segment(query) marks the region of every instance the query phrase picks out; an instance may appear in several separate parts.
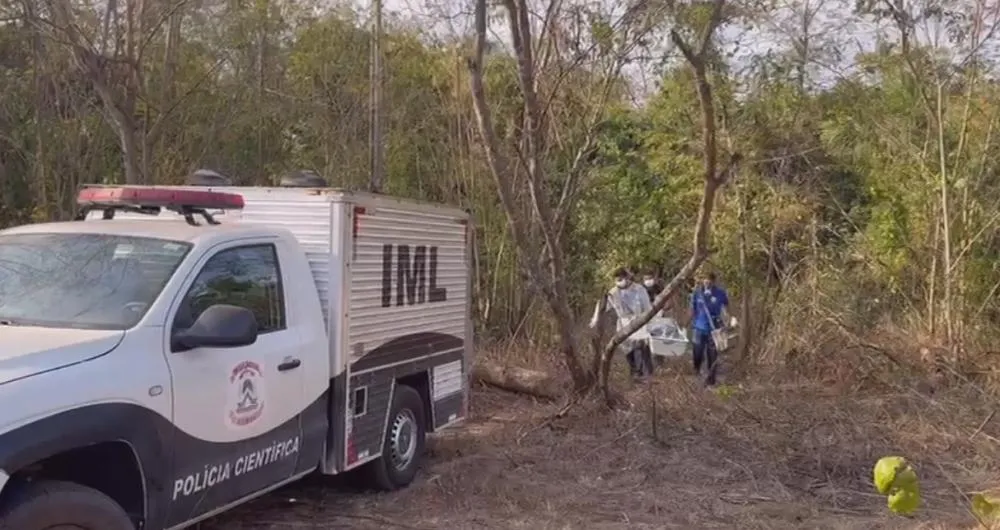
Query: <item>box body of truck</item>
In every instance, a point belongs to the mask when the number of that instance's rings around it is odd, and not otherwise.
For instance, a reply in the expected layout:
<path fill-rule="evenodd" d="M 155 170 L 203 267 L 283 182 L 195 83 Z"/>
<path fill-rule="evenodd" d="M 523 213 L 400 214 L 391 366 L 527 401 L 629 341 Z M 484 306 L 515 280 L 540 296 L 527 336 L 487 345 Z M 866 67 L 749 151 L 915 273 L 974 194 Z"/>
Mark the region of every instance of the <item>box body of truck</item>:
<path fill-rule="evenodd" d="M 380 456 L 383 445 L 389 404 L 397 381 L 408 381 L 426 396 L 429 407 L 428 433 L 464 419 L 468 405 L 468 380 L 473 344 L 470 292 L 469 214 L 460 209 L 370 194 L 315 188 L 197 188 L 241 194 L 246 202 L 243 209 L 226 211 L 218 220 L 279 226 L 293 232 L 306 253 L 323 308 L 330 345 L 331 411 L 344 415 L 332 420 L 325 473 L 349 470 Z"/>

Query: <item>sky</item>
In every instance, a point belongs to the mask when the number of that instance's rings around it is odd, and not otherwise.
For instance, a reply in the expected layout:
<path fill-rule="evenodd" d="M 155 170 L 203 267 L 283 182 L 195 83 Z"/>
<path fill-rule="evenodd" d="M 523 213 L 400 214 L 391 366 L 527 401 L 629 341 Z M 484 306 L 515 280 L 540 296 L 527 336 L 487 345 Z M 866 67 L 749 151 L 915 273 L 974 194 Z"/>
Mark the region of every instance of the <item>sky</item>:
<path fill-rule="evenodd" d="M 755 21 L 753 28 L 728 26 L 719 31 L 720 39 L 730 56 L 730 64 L 736 69 L 750 65 L 752 58 L 770 54 L 788 53 L 794 46 L 794 36 L 801 33 L 801 22 L 804 11 L 812 14 L 811 30 L 814 42 L 828 42 L 828 46 L 814 56 L 809 68 L 812 81 L 817 85 L 826 86 L 854 73 L 855 57 L 860 53 L 874 50 L 879 35 L 887 35 L 894 40 L 898 34 L 890 24 L 854 16 L 854 0 L 775 0 L 776 6 L 764 20 Z M 448 39 L 471 35 L 473 0 L 383 0 L 385 17 L 411 21 L 428 34 Z M 979 8 L 985 33 L 1000 27 L 1000 0 L 950 0 L 948 5 L 969 15 Z M 658 60 L 632 66 L 627 73 L 639 98 L 658 89 Z M 916 41 L 925 44 L 935 43 L 961 58 L 966 54 L 947 44 L 946 28 L 939 24 L 926 23 L 916 26 Z M 568 5 L 585 1 L 590 5 L 622 12 L 621 4 L 612 0 L 562 0 Z M 491 25 L 492 40 L 509 43 L 509 33 L 503 20 L 496 20 Z M 992 59 L 1000 59 L 1000 46 L 995 35 L 980 50 Z M 660 36 L 653 54 L 659 59 L 673 52 L 664 35 Z M 350 0 L 359 14 L 371 11 L 371 0 Z M 528 0 L 539 6 L 547 0 Z M 913 0 L 912 5 L 921 0 Z"/>
<path fill-rule="evenodd" d="M 838 41 L 837 48 L 842 52 L 839 59 L 829 58 L 827 67 L 813 66 L 813 75 L 824 85 L 843 73 L 858 49 L 870 48 L 874 41 L 875 27 L 842 14 L 850 12 L 851 0 L 804 0 L 823 4 L 818 8 L 809 8 L 817 11 L 813 30 L 819 39 L 834 39 Z M 418 21 L 420 27 L 432 34 L 446 38 L 472 34 L 473 0 L 383 0 L 383 9 L 387 17 Z M 788 0 L 797 2 L 795 6 L 788 5 L 777 9 L 769 20 L 750 30 L 734 27 L 724 27 L 719 35 L 731 53 L 731 61 L 738 66 L 749 64 L 750 58 L 771 52 L 778 53 L 790 48 L 789 29 L 787 21 L 801 16 L 801 0 Z M 657 88 L 658 70 L 653 64 L 638 67 L 633 66 L 628 73 L 638 92 L 648 92 Z M 503 21 L 499 20 L 490 25 L 494 40 L 509 42 L 509 31 Z M 361 13 L 371 12 L 371 0 L 352 0 L 353 6 Z M 666 41 L 666 35 L 662 35 L 655 55 L 671 53 Z M 609 0 L 597 0 L 597 5 L 604 4 L 606 9 L 614 9 L 620 13 L 624 8 L 612 8 L 623 4 Z"/>

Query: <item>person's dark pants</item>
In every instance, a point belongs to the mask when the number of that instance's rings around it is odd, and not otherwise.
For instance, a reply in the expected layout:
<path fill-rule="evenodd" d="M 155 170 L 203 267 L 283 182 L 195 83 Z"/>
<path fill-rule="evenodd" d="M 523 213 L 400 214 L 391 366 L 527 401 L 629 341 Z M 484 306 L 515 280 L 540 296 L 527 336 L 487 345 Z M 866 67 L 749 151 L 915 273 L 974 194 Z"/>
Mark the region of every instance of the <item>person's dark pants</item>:
<path fill-rule="evenodd" d="M 714 385 L 716 381 L 717 367 L 717 351 L 710 331 L 694 330 L 693 337 L 693 362 L 696 375 L 700 375 L 703 363 L 707 365 L 706 383 L 710 385 Z"/>
<path fill-rule="evenodd" d="M 640 342 L 633 345 L 626 356 L 632 376 L 644 376 L 652 374 L 654 368 L 651 351 L 648 344 L 644 342 Z"/>

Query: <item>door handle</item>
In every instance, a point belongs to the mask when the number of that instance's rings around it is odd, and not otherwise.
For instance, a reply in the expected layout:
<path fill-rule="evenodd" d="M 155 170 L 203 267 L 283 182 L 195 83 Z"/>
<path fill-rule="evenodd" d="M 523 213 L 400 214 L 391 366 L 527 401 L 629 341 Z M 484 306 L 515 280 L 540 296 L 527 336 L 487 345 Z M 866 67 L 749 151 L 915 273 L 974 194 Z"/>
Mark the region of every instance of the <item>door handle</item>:
<path fill-rule="evenodd" d="M 289 358 L 277 366 L 278 371 L 286 371 L 294 369 L 301 365 L 301 360 L 296 358 Z"/>

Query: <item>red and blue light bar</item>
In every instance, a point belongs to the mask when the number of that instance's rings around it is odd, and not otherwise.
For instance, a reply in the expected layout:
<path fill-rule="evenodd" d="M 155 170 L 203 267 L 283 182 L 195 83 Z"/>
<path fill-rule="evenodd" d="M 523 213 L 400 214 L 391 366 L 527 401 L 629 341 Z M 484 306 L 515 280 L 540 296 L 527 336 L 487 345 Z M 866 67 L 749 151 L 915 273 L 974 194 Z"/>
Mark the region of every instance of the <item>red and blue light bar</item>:
<path fill-rule="evenodd" d="M 230 193 L 200 190 L 185 190 L 151 187 L 88 187 L 80 190 L 77 200 L 78 206 L 90 208 L 113 207 L 126 207 L 149 208 L 158 207 L 173 210 L 217 210 L 242 209 L 245 204 L 242 195 Z"/>

